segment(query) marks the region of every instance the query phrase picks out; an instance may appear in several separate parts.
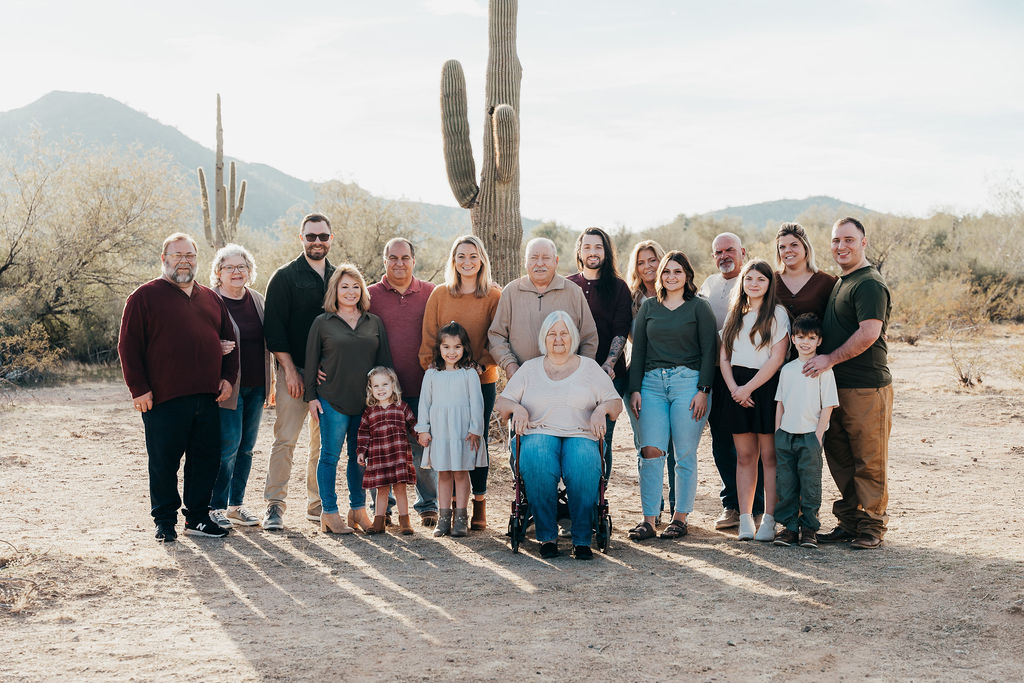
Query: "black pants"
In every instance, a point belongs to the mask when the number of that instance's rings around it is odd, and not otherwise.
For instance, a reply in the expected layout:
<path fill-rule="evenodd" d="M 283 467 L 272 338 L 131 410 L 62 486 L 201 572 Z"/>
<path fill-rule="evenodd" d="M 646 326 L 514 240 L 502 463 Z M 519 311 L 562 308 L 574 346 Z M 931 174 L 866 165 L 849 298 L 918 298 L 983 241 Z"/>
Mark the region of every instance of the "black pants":
<path fill-rule="evenodd" d="M 212 490 L 219 470 L 220 418 L 214 394 L 196 394 L 176 398 L 156 404 L 150 411 L 142 414 L 145 430 L 150 484 L 151 514 L 156 522 L 176 523 L 178 509 L 182 504 L 177 485 L 177 475 L 182 455 L 185 455 L 183 490 L 184 504 L 183 515 L 187 521 L 199 521 L 207 518 Z"/>
<path fill-rule="evenodd" d="M 719 368 L 716 367 L 711 400 L 711 408 L 708 422 L 712 439 L 712 447 L 713 457 L 723 483 L 720 497 L 723 508 L 739 510 L 736 482 L 737 455 L 731 427 L 727 419 L 723 418 L 725 402 L 733 400 Z M 762 514 L 764 510 L 763 466 L 759 458 L 758 463 L 758 474 L 752 511 L 754 515 Z"/>
<path fill-rule="evenodd" d="M 496 400 L 496 383 L 490 383 L 481 385 L 484 405 L 484 438 L 485 442 L 489 441 L 489 432 L 490 420 L 494 404 Z M 485 495 L 487 490 L 487 484 L 489 472 L 489 465 L 479 466 L 470 471 L 471 487 L 473 495 Z"/>

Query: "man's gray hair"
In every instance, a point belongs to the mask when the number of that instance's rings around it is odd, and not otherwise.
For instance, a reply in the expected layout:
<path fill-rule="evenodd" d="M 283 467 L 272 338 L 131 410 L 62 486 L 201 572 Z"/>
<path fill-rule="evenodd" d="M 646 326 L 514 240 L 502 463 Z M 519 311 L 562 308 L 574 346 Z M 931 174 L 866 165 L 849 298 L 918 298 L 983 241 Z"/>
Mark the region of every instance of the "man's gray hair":
<path fill-rule="evenodd" d="M 525 247 L 524 253 L 528 255 L 535 247 L 543 245 L 549 247 L 554 255 L 557 257 L 557 247 L 553 241 L 544 237 L 537 237 L 528 241 Z"/>
<path fill-rule="evenodd" d="M 383 249 L 382 254 L 383 259 L 386 261 L 391 248 L 396 244 L 401 243 L 408 245 L 412 258 L 415 258 L 415 247 L 409 239 L 400 236 L 398 237 L 394 237 L 388 240 Z"/>
<path fill-rule="evenodd" d="M 547 351 L 545 342 L 547 334 L 554 325 L 560 322 L 565 324 L 569 332 L 571 340 L 571 344 L 570 353 L 576 353 L 579 347 L 580 341 L 580 336 L 576 324 L 568 313 L 562 310 L 555 310 L 548 314 L 541 325 L 538 337 L 539 348 L 541 355 L 546 355 Z"/>
<path fill-rule="evenodd" d="M 254 257 L 246 248 L 238 244 L 233 243 L 229 243 L 217 251 L 211 263 L 210 285 L 213 289 L 221 286 L 221 273 L 224 260 L 230 257 L 239 256 L 244 260 L 248 271 L 247 276 L 246 285 L 250 285 L 254 283 L 256 278 L 256 269 Z"/>
<path fill-rule="evenodd" d="M 734 239 L 742 249 L 742 240 L 737 234 L 730 232 L 724 232 L 715 236 L 712 242 L 712 244 L 717 241 L 721 238 L 727 238 Z"/>

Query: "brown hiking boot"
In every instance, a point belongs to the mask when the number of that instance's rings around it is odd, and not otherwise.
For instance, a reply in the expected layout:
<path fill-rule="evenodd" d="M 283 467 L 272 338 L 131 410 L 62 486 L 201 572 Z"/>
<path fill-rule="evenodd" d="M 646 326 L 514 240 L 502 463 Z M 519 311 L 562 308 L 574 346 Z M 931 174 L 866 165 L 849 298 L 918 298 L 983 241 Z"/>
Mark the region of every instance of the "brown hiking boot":
<path fill-rule="evenodd" d="M 806 548 L 812 548 L 814 549 L 818 548 L 817 536 L 816 531 L 803 526 L 800 533 L 800 546 Z"/>
<path fill-rule="evenodd" d="M 778 546 L 789 547 L 797 544 L 798 540 L 798 533 L 787 528 L 783 528 L 775 537 L 773 543 Z"/>

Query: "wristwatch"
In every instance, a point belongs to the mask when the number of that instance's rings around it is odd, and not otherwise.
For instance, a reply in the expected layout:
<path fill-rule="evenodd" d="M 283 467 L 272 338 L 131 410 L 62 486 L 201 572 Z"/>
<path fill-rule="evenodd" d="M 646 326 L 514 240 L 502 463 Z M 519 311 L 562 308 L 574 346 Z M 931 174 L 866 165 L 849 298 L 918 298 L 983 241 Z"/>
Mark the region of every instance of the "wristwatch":
<path fill-rule="evenodd" d="M 698 386 L 698 391 L 699 391 L 706 394 L 710 394 L 712 390 L 711 386 Z"/>

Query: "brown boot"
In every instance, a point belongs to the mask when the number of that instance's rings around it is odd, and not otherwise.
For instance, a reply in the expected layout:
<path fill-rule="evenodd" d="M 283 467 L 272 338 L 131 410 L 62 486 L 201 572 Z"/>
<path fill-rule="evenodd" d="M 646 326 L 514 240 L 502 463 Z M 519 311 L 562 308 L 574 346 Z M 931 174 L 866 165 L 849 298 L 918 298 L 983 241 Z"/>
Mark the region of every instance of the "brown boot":
<path fill-rule="evenodd" d="M 349 527 L 339 513 L 322 513 L 320 519 L 322 533 L 349 534 L 353 533 L 353 529 Z"/>
<path fill-rule="evenodd" d="M 401 535 L 410 535 L 414 533 L 414 531 L 410 521 L 410 515 L 402 515 L 400 514 L 398 518 L 399 520 L 399 527 Z"/>
<path fill-rule="evenodd" d="M 376 515 L 372 524 L 369 528 L 365 529 L 365 533 L 370 534 L 380 534 L 386 532 L 386 523 L 384 515 Z"/>
<path fill-rule="evenodd" d="M 359 530 L 365 532 L 373 525 L 367 513 L 365 507 L 357 510 L 349 510 L 347 522 L 349 526 L 356 530 Z"/>
<path fill-rule="evenodd" d="M 484 500 L 472 499 L 473 506 L 472 517 L 470 525 L 470 529 L 475 530 L 483 530 L 487 528 L 486 515 L 486 501 Z"/>

